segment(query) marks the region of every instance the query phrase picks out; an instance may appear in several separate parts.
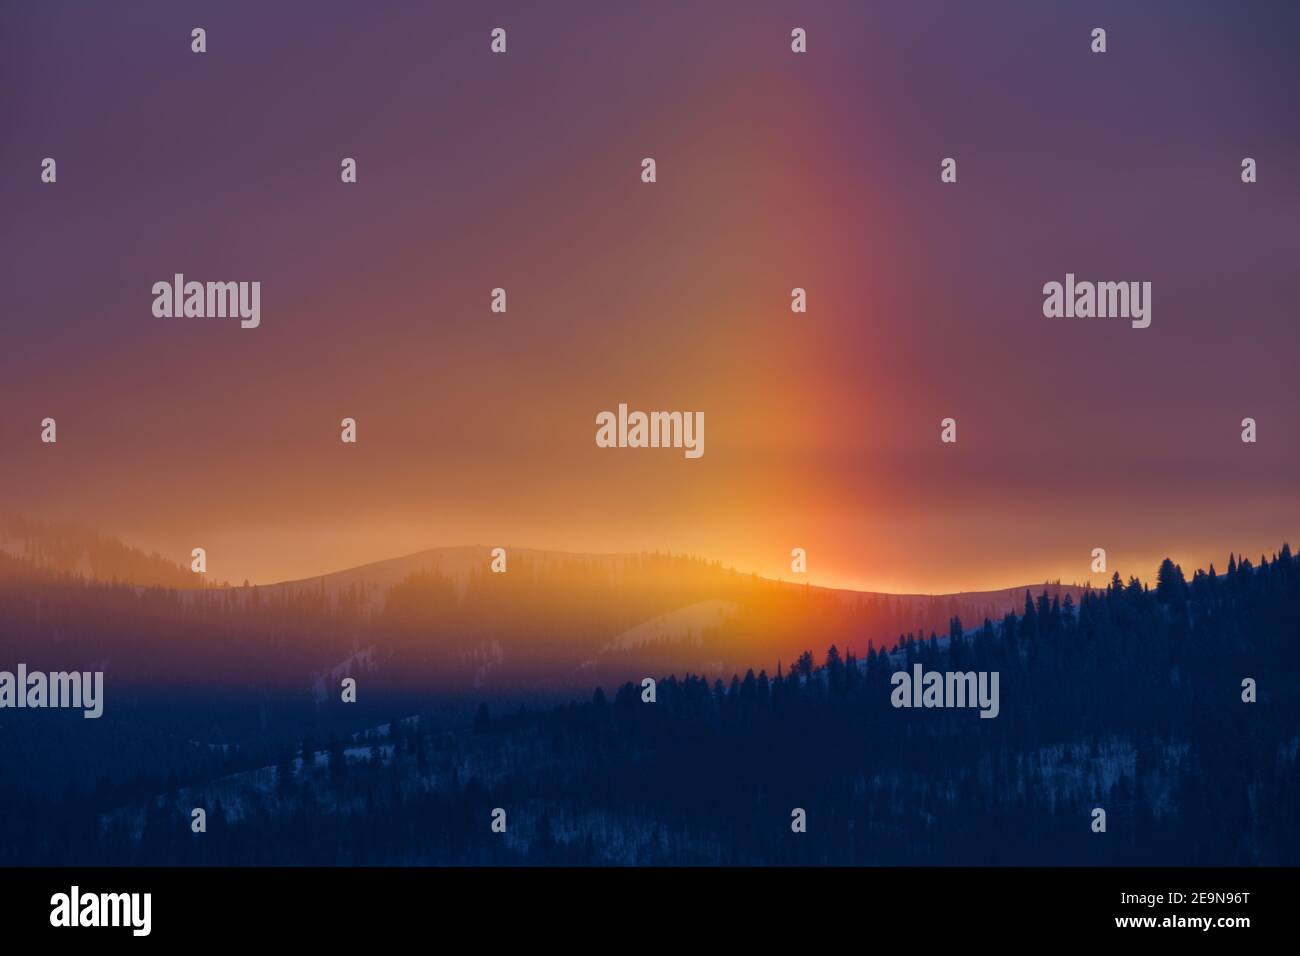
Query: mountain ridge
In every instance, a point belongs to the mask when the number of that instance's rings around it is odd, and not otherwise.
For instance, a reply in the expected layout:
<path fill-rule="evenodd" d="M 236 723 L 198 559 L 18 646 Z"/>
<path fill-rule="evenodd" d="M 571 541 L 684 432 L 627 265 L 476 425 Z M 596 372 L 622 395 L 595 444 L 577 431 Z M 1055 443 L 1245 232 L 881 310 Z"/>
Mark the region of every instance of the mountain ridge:
<path fill-rule="evenodd" d="M 686 559 L 740 578 L 755 578 L 766 583 L 793 588 L 808 588 L 814 591 L 843 596 L 919 600 L 962 598 L 1002 599 L 1013 596 L 1020 597 L 1027 591 L 1037 596 L 1045 589 L 1051 594 L 1070 593 L 1076 597 L 1083 592 L 1102 590 L 1102 586 L 1041 581 L 984 590 L 917 592 L 898 592 L 839 587 L 770 577 L 725 566 L 721 562 L 684 553 L 651 551 L 629 552 L 579 552 L 547 549 L 510 547 L 506 549 L 509 561 L 521 558 L 551 563 L 569 561 L 616 565 L 646 558 Z M 411 573 L 428 570 L 451 570 L 457 577 L 489 566 L 493 545 L 454 545 L 426 549 L 306 577 L 247 586 L 268 594 L 280 590 L 315 589 L 328 583 L 336 587 L 359 583 L 368 571 L 376 581 L 391 578 L 395 584 Z M 244 586 L 224 585 L 216 589 L 242 590 Z M 451 559 L 444 565 L 441 558 Z M 393 576 L 399 568 L 403 573 Z"/>

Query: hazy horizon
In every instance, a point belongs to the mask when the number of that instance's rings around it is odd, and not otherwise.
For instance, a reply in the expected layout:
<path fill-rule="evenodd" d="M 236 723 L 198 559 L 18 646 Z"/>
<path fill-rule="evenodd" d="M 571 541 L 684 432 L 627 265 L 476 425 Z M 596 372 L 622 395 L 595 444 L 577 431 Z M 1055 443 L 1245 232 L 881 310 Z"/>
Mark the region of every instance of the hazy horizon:
<path fill-rule="evenodd" d="M 1073 587 L 1104 588 L 1116 572 L 1125 581 L 1134 576 L 1147 583 L 1154 579 L 1159 564 L 1167 557 L 1182 567 L 1189 577 L 1196 571 L 1214 567 L 1222 574 L 1229 554 L 1254 561 L 1262 555 L 1272 555 L 1291 539 L 1283 536 L 1267 546 L 1253 550 L 1230 548 L 1204 559 L 1163 552 L 1144 561 L 1128 556 L 1121 566 L 1108 554 L 1107 572 L 1071 578 L 1061 574 L 1025 572 L 1030 575 L 1020 579 L 945 590 L 894 590 L 819 577 L 814 568 L 803 574 L 792 573 L 787 565 L 784 572 L 778 567 L 770 573 L 701 554 L 669 548 L 591 551 L 559 547 L 540 547 L 512 542 L 465 542 L 415 547 L 391 553 L 362 556 L 347 564 L 309 569 L 320 562 L 301 557 L 296 564 L 305 571 L 278 577 L 260 577 L 214 570 L 209 554 L 209 572 L 201 577 L 210 586 L 223 582 L 238 588 L 246 579 L 250 585 L 265 586 L 285 584 L 353 571 L 367 566 L 411 558 L 433 551 L 483 550 L 485 568 L 491 547 L 505 547 L 509 553 L 521 552 L 587 558 L 615 558 L 652 554 L 671 555 L 720 564 L 726 570 L 796 585 L 898 596 L 939 596 L 966 593 L 1002 591 L 1054 582 Z M 157 554 L 180 567 L 188 567 L 189 553 L 172 553 L 140 539 L 79 523 L 70 524 L 54 519 L 36 519 L 60 527 L 107 536 L 147 554 Z"/>

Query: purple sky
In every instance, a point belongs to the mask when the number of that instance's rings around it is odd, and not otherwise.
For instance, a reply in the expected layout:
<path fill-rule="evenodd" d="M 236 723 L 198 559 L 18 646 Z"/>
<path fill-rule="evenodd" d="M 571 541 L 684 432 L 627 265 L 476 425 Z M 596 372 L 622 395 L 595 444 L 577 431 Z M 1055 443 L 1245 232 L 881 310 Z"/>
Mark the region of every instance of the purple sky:
<path fill-rule="evenodd" d="M 0 8 L 0 252 L 7 296 L 0 336 L 0 498 L 8 512 L 83 522 L 181 558 L 202 543 L 216 577 L 262 580 L 304 575 L 431 546 L 504 543 L 571 550 L 674 550 L 787 577 L 790 547 L 806 547 L 812 581 L 909 591 L 1005 586 L 1046 577 L 1086 580 L 1092 547 L 1107 547 L 1113 571 L 1149 576 L 1164 553 L 1192 565 L 1278 547 L 1300 524 L 1295 278 L 1300 255 L 1299 7 L 1282 3 L 562 3 L 502 5 L 385 3 L 47 4 Z M 594 448 L 594 414 L 619 404 L 707 412 L 705 457 Z M 262 281 L 263 325 L 152 317 L 150 287 L 179 271 L 198 279 Z M 1045 319 L 1041 287 L 1070 271 L 1081 279 L 1152 282 L 1152 327 L 1139 331 L 1120 319 Z M 337 442 L 340 418 L 357 417 L 363 439 L 352 449 Z M 506 317 L 487 313 L 488 290 L 501 284 L 511 295 Z M 791 287 L 809 289 L 808 315 L 789 313 Z M 43 417 L 59 420 L 58 447 L 38 442 Z M 339 183 L 341 157 L 358 158 L 359 183 Z M 638 182 L 641 157 L 657 157 L 659 183 Z M 508 29 L 509 53 L 488 52 L 491 27 Z M 938 422 L 957 418 L 958 444 L 940 445 Z M 809 53 L 790 53 L 789 30 L 807 28 Z M 939 160 L 957 158 L 958 183 L 939 183 Z M 189 52 L 193 26 L 208 30 L 208 53 Z M 1089 32 L 1106 27 L 1109 52 L 1090 53 Z M 45 156 L 58 159 L 58 183 L 38 181 Z M 1259 421 L 1258 444 L 1239 441 L 1245 416 Z M 1239 181 L 1244 156 L 1258 160 L 1259 182 Z"/>

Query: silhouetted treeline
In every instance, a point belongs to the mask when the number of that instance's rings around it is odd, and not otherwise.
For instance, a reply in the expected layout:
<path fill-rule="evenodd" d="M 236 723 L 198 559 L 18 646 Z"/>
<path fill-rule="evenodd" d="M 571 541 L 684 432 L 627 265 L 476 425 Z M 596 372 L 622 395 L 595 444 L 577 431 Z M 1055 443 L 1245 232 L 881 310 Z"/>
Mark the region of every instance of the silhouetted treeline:
<path fill-rule="evenodd" d="M 658 679 L 653 703 L 644 702 L 641 674 L 580 704 L 496 714 L 486 705 L 463 731 L 400 720 L 366 734 L 309 741 L 283 751 L 273 766 L 169 791 L 101 813 L 90 795 L 71 795 L 61 804 L 23 806 L 24 826 L 4 823 L 0 859 L 16 862 L 426 864 L 522 863 L 1127 864 L 1295 864 L 1300 861 L 1300 708 L 1300 565 L 1285 546 L 1272 560 L 1229 562 L 1226 574 L 1198 572 L 1189 582 L 1171 561 L 1161 565 L 1154 588 L 1115 578 L 1106 590 L 1073 598 L 1026 594 L 1023 610 L 969 630 L 955 619 L 944 634 L 906 634 L 889 650 L 808 652 L 774 673 L 750 670 L 724 680 L 693 674 Z M 890 675 L 915 663 L 929 670 L 998 671 L 1000 715 L 982 720 L 977 709 L 894 708 Z M 207 807 L 208 832 L 190 833 L 189 809 Z M 1106 832 L 1092 832 L 1094 808 L 1106 810 Z M 790 830 L 795 809 L 806 812 L 807 833 Z M 497 807 L 507 814 L 504 834 L 490 828 Z M 1256 682 L 1257 701 L 1243 701 L 1245 679 Z"/>
<path fill-rule="evenodd" d="M 27 519 L 19 516 L 10 516 L 0 520 L 0 551 L 30 561 L 36 568 L 108 582 L 119 582 L 147 586 L 191 588 L 196 586 L 196 577 L 187 567 L 156 552 L 151 553 L 126 545 L 114 538 L 71 525 Z"/>
<path fill-rule="evenodd" d="M 995 613 L 988 597 L 962 595 L 932 597 L 862 596 L 776 582 L 724 569 L 721 565 L 680 556 L 646 554 L 620 558 L 617 566 L 596 558 L 565 556 L 544 562 L 516 556 L 505 575 L 477 568 L 463 580 L 432 570 L 411 574 L 377 600 L 361 586 L 327 591 L 325 585 L 183 589 L 103 581 L 0 552 L 0 661 L 24 662 L 36 670 L 105 670 L 105 682 L 116 691 L 193 688 L 264 691 L 312 698 L 334 692 L 342 676 L 363 677 L 371 693 L 404 691 L 434 694 L 482 687 L 500 695 L 539 690 L 568 693 L 593 682 L 615 681 L 630 670 L 655 672 L 681 668 L 720 673 L 753 665 L 773 666 L 794 656 L 809 634 L 860 651 L 898 630 L 942 626 L 953 614 Z M 1083 592 L 1053 585 L 1053 594 Z"/>

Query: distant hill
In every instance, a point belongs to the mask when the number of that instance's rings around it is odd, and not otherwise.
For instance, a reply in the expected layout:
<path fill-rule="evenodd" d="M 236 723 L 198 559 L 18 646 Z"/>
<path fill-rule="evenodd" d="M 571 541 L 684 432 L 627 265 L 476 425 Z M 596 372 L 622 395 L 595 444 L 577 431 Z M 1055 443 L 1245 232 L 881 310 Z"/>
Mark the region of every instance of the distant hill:
<path fill-rule="evenodd" d="M 194 588 L 195 574 L 102 534 L 13 519 L 3 528 L 0 580 L 0 649 L 17 660 L 54 658 L 82 668 L 96 659 L 112 662 L 116 679 L 140 686 L 221 684 L 296 690 L 318 703 L 331 699 L 343 677 L 364 677 L 368 687 L 419 694 L 431 691 L 552 694 L 687 670 L 714 675 L 788 667 L 806 650 L 820 658 L 832 644 L 843 653 L 893 647 L 903 635 L 947 635 L 955 617 L 968 629 L 1023 608 L 1027 591 L 1078 604 L 1083 587 L 1039 584 L 993 591 L 940 595 L 897 595 L 826 588 L 762 578 L 694 557 L 664 554 L 575 554 L 510 547 L 507 574 L 491 573 L 491 549 L 485 546 L 433 549 L 311 578 L 262 586 Z M 65 620 L 57 626 L 41 617 L 39 607 L 60 607 Z"/>
<path fill-rule="evenodd" d="M 263 595 L 313 593 L 341 596 L 352 590 L 378 611 L 382 609 L 389 589 L 414 574 L 432 572 L 442 575 L 462 591 L 473 574 L 481 574 L 491 563 L 491 548 L 484 546 L 463 546 L 431 549 L 312 577 L 258 586 Z M 836 588 L 763 578 L 723 567 L 718 562 L 697 562 L 734 578 L 765 582 L 789 588 L 834 595 L 846 602 L 887 599 L 926 612 L 950 608 L 964 618 L 987 615 L 1000 617 L 1007 611 L 1022 609 L 1026 589 L 1036 596 L 1046 589 L 1051 596 L 1070 594 L 1076 601 L 1089 588 L 1077 585 L 1033 583 L 989 591 L 956 592 L 951 594 L 897 594 Z M 626 574 L 648 557 L 695 561 L 699 560 L 659 553 L 590 554 L 519 548 L 509 548 L 509 561 L 526 561 L 535 569 L 553 569 L 577 562 L 615 574 Z M 950 613 L 934 625 L 946 629 Z"/>
<path fill-rule="evenodd" d="M 890 646 L 905 633 L 946 635 L 954 617 L 970 628 L 1024 608 L 1025 592 L 1078 603 L 1086 587 L 1038 583 L 993 591 L 935 595 L 903 595 L 829 588 L 767 579 L 696 558 L 663 554 L 584 554 L 509 548 L 507 574 L 490 573 L 491 549 L 484 545 L 429 550 L 315 577 L 230 591 L 237 602 L 322 600 L 360 609 L 378 622 L 376 643 L 355 648 L 366 653 L 333 662 L 325 672 L 332 684 L 364 660 L 367 668 L 382 668 L 385 661 L 413 654 L 430 666 L 441 650 L 465 665 L 463 675 L 474 687 L 523 679 L 506 675 L 531 672 L 540 684 L 573 686 L 644 670 L 670 672 L 690 666 L 709 673 L 750 666 L 774 668 L 807 648 L 822 653 L 830 643 L 864 653 L 868 646 Z M 444 673 L 451 665 L 444 658 L 437 668 Z"/>
<path fill-rule="evenodd" d="M 322 593 L 335 598 L 354 593 L 374 610 L 382 610 L 390 588 L 417 573 L 437 573 L 452 582 L 459 591 L 463 591 L 471 576 L 486 569 L 491 561 L 491 548 L 486 546 L 461 546 L 431 549 L 307 578 L 257 586 L 264 596 Z M 540 570 L 575 560 L 614 571 L 623 567 L 630 555 L 594 555 L 510 548 L 509 561 L 527 561 Z"/>

